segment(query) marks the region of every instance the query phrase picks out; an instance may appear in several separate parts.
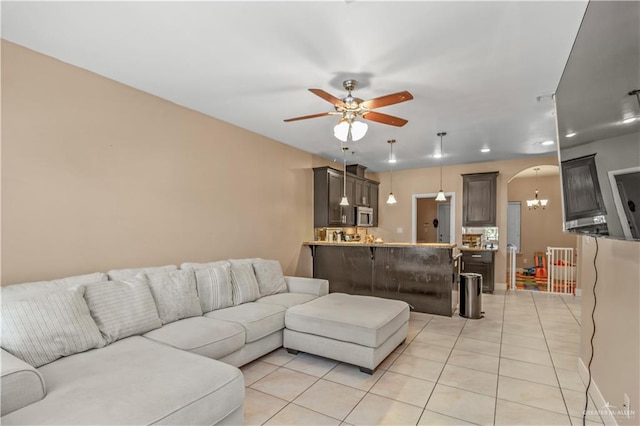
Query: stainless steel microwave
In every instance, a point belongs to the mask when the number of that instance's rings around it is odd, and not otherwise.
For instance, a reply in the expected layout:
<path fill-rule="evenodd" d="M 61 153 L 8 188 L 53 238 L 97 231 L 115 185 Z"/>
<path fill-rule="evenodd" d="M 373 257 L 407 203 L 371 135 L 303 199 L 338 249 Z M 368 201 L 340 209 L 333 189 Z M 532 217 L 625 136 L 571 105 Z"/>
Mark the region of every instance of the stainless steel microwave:
<path fill-rule="evenodd" d="M 373 208 L 367 207 L 356 207 L 356 226 L 361 227 L 369 227 L 373 226 Z"/>

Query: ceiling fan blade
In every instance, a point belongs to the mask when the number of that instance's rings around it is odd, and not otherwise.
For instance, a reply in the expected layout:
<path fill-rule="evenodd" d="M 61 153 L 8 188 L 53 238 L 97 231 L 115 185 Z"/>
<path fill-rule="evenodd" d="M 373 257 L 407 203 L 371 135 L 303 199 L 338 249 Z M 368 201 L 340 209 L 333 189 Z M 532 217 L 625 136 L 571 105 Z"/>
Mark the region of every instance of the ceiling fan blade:
<path fill-rule="evenodd" d="M 362 102 L 360 105 L 368 109 L 372 109 L 395 104 L 411 100 L 414 97 L 408 91 L 400 92 L 368 100 Z"/>
<path fill-rule="evenodd" d="M 371 111 L 370 111 L 363 114 L 362 117 L 368 120 L 378 122 L 384 124 L 401 127 L 408 123 L 407 120 L 389 115 Z"/>
<path fill-rule="evenodd" d="M 325 116 L 332 115 L 332 112 L 326 112 L 317 114 L 310 115 L 297 117 L 286 119 L 285 118 L 284 122 L 289 122 L 307 119 L 314 118 L 322 117 Z"/>
<path fill-rule="evenodd" d="M 341 107 L 339 106 L 345 107 L 346 105 L 343 101 L 336 97 L 321 89 L 309 89 L 311 92 L 337 107 Z"/>

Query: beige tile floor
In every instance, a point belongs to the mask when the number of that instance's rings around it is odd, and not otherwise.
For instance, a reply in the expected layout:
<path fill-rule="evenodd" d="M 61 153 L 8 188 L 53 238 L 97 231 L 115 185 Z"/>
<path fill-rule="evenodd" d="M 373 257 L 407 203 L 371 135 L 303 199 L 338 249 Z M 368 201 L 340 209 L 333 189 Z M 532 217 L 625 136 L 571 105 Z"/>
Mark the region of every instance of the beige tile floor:
<path fill-rule="evenodd" d="M 245 404 L 245 422 L 250 425 L 453 425 L 478 424 L 513 425 L 517 424 L 550 425 L 581 424 L 581 414 L 584 403 L 584 386 L 577 372 L 577 359 L 580 337 L 580 298 L 521 291 L 482 295 L 485 318 L 478 320 L 467 320 L 456 315 L 452 318 L 411 313 L 408 341 L 398 348 L 384 361 L 373 376 L 361 373 L 357 367 L 308 354 L 291 355 L 281 348 L 242 368 L 247 388 Z M 602 425 L 600 417 L 590 416 L 587 420 Z"/>

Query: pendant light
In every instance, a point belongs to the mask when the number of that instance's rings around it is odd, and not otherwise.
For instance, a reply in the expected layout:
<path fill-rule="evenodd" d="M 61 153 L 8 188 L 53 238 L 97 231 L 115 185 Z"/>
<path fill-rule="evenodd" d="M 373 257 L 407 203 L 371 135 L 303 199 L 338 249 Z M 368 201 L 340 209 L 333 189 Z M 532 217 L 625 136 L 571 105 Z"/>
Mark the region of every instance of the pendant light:
<path fill-rule="evenodd" d="M 538 188 L 537 190 L 538 184 L 538 172 L 541 168 L 534 168 L 536 176 L 536 184 L 535 195 L 533 199 L 527 200 L 527 205 L 529 209 L 535 209 L 533 210 L 540 208 L 545 209 L 546 205 L 548 204 L 548 200 L 546 199 L 539 199 Z"/>
<path fill-rule="evenodd" d="M 444 193 L 442 189 L 442 168 L 443 170 L 442 161 L 443 152 L 442 145 L 442 141 L 443 137 L 448 133 L 444 132 L 440 132 L 436 135 L 440 137 L 440 157 L 439 155 L 440 163 L 440 188 L 435 199 L 437 201 L 446 201 L 446 198 Z"/>
<path fill-rule="evenodd" d="M 393 169 L 393 165 L 396 161 L 396 160 L 393 153 L 393 145 L 396 141 L 392 139 L 387 141 L 390 147 L 390 153 L 388 161 L 391 164 L 390 169 L 390 192 L 388 198 L 386 202 L 388 204 L 393 204 L 397 203 L 397 201 L 393 193 L 393 175 L 392 177 Z"/>
<path fill-rule="evenodd" d="M 346 194 L 346 172 L 347 174 L 346 165 L 346 152 L 349 148 L 344 146 L 342 147 L 343 153 L 343 195 L 341 199 L 340 204 L 342 206 L 349 206 L 349 203 Z"/>

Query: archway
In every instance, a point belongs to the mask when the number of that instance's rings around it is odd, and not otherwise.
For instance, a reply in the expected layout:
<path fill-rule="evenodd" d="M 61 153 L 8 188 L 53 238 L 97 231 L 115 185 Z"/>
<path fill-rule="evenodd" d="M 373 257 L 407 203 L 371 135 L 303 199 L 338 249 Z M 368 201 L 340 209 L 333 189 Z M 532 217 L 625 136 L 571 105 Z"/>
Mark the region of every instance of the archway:
<path fill-rule="evenodd" d="M 512 287 L 523 290 L 546 291 L 548 278 L 547 252 L 549 247 L 574 249 L 572 257 L 567 263 L 575 262 L 575 250 L 577 246 L 577 237 L 563 232 L 562 197 L 561 195 L 559 167 L 555 165 L 538 165 L 524 169 L 508 180 L 507 239 L 508 247 L 516 247 L 515 256 L 509 248 L 510 281 L 513 280 Z M 536 198 L 547 202 L 532 203 Z"/>

